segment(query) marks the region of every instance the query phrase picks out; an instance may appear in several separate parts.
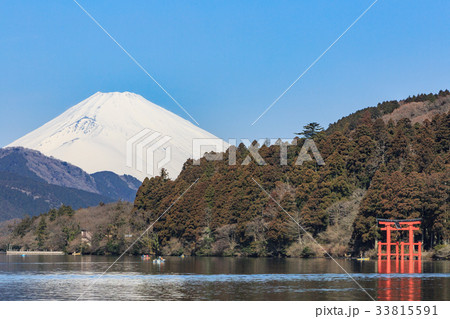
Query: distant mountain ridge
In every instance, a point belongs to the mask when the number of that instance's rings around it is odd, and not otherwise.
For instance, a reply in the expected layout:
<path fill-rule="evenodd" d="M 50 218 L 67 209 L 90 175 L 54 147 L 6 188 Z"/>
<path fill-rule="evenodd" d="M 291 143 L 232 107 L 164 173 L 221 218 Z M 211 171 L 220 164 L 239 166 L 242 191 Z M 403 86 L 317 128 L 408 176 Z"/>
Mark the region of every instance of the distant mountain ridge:
<path fill-rule="evenodd" d="M 19 147 L 13 147 L 9 148 L 4 148 L 0 149 L 0 171 L 5 171 L 28 177 L 35 179 L 40 179 L 50 184 L 66 187 L 70 187 L 94 193 L 100 193 L 97 189 L 94 178 L 80 168 L 70 164 L 44 155 L 38 151 Z"/>
<path fill-rule="evenodd" d="M 114 199 L 123 199 L 131 202 L 134 200 L 137 190 L 141 184 L 141 182 L 135 178 L 129 175 L 122 175 L 120 176 L 112 172 L 106 171 L 101 171 L 103 172 L 98 172 L 91 175 L 94 179 L 98 190 L 101 195 L 107 196 Z"/>
<path fill-rule="evenodd" d="M 120 199 L 133 201 L 135 193 L 141 184 L 139 180 L 129 175 L 124 175 L 120 176 L 112 172 L 104 171 L 98 172 L 91 175 L 80 168 L 69 163 L 53 158 L 44 155 L 38 151 L 27 149 L 20 147 L 13 147 L 0 149 L 0 171 L 5 171 L 36 179 L 40 179 L 50 184 L 64 187 L 68 187 L 82 190 L 107 196 L 113 199 Z"/>
<path fill-rule="evenodd" d="M 47 211 L 52 208 L 58 207 L 64 204 L 72 207 L 75 209 L 97 205 L 101 202 L 113 202 L 114 199 L 102 195 L 73 188 L 63 187 L 49 184 L 43 181 L 9 172 L 0 171 L 0 221 L 9 220 L 15 218 L 22 218 L 26 215 L 37 215 Z"/>
<path fill-rule="evenodd" d="M 0 148 L 0 220 L 21 217 L 25 214 L 36 215 L 54 207 L 64 204 L 79 208 L 96 205 L 100 202 L 110 202 L 120 200 L 133 201 L 137 190 L 141 182 L 132 176 L 126 175 L 120 176 L 109 171 L 98 172 L 91 175 L 71 164 L 44 155 L 38 151 L 18 147 Z"/>

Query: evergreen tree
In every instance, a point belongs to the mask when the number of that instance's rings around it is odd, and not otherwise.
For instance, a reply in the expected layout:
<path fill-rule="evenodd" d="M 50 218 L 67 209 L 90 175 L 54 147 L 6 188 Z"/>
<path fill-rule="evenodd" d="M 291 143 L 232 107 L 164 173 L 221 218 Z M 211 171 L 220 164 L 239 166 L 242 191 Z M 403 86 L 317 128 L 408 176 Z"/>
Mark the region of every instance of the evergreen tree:
<path fill-rule="evenodd" d="M 41 249 L 44 247 L 45 241 L 47 238 L 47 225 L 45 216 L 42 216 L 39 223 L 35 233 L 36 235 L 36 239 L 38 243 L 38 247 Z"/>
<path fill-rule="evenodd" d="M 302 132 L 294 133 L 295 134 L 310 139 L 308 138 L 313 138 L 319 133 L 323 131 L 323 129 L 320 125 L 320 124 L 316 122 L 313 122 L 303 126 L 303 130 Z"/>

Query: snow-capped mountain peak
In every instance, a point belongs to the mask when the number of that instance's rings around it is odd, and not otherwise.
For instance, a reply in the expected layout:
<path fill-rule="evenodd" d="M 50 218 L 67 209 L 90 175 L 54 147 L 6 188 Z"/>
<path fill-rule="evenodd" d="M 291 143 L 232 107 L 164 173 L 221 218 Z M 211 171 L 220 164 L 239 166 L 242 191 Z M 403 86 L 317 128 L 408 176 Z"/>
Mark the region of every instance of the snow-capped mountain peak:
<path fill-rule="evenodd" d="M 167 148 L 171 149 L 170 160 L 163 166 L 167 169 L 171 178 L 175 178 L 181 170 L 183 164 L 188 158 L 192 158 L 192 140 L 196 138 L 216 138 L 215 136 L 173 113 L 149 101 L 137 94 L 129 92 L 114 92 L 106 93 L 98 92 L 72 107 L 46 124 L 15 141 L 7 146 L 21 146 L 39 151 L 46 155 L 66 161 L 80 167 L 89 173 L 100 171 L 112 171 L 118 174 L 128 174 L 141 179 L 148 175 L 145 171 L 141 172 L 132 167 L 127 167 L 126 163 L 127 141 L 144 130 L 154 134 L 158 133 L 159 141 L 164 139 L 165 143 L 155 151 L 157 156 L 161 157 Z M 145 158 L 133 158 L 138 167 L 146 167 L 138 162 L 149 160 Z M 149 138 L 148 134 L 136 139 L 135 144 Z"/>

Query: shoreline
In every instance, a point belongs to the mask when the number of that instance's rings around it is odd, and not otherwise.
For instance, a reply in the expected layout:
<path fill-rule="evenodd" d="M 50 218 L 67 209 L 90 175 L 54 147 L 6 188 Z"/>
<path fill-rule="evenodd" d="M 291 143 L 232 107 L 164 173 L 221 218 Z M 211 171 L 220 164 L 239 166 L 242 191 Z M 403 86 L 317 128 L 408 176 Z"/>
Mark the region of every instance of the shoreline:
<path fill-rule="evenodd" d="M 6 251 L 6 255 L 65 255 L 67 254 L 62 251 Z"/>

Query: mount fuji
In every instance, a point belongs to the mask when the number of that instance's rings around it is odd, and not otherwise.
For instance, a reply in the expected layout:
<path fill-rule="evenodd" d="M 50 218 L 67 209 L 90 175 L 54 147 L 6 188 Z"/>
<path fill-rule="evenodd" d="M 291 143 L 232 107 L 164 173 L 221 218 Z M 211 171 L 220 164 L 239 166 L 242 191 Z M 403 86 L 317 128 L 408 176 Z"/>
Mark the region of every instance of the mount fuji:
<path fill-rule="evenodd" d="M 151 155 L 155 163 L 166 163 L 160 166 L 166 168 L 170 178 L 176 178 L 181 170 L 184 163 L 188 158 L 193 158 L 192 149 L 192 139 L 218 138 L 212 134 L 196 126 L 190 122 L 134 93 L 126 92 L 104 93 L 98 92 L 91 96 L 40 127 L 7 146 L 20 146 L 31 149 L 37 150 L 46 155 L 68 162 L 81 168 L 90 174 L 101 171 L 111 171 L 120 175 L 127 174 L 142 180 L 149 175 L 145 168 L 147 159 L 144 146 L 153 143 L 155 151 Z M 135 149 L 138 144 L 138 149 L 127 157 L 127 140 L 129 151 L 131 144 Z M 153 171 L 158 175 L 160 167 L 156 167 Z"/>

